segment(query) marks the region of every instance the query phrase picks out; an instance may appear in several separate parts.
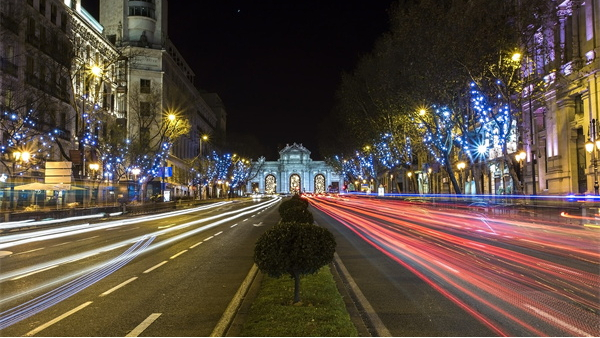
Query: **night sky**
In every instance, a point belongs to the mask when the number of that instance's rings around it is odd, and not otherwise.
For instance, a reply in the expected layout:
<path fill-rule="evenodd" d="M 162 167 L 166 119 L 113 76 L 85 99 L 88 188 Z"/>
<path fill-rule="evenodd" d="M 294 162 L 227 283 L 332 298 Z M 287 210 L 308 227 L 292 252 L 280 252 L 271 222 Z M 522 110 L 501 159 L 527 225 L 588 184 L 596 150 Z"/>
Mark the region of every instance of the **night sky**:
<path fill-rule="evenodd" d="M 360 56 L 370 51 L 376 39 L 388 30 L 388 10 L 393 0 L 304 0 L 300 1 L 280 0 L 226 0 L 195 1 L 171 0 L 169 4 L 169 36 L 196 74 L 196 87 L 218 94 L 224 102 L 228 115 L 227 134 L 254 134 L 268 151 L 267 160 L 274 160 L 278 150 L 287 144 L 301 143 L 311 151 L 313 159 L 320 159 L 317 136 L 319 123 L 331 112 L 342 71 L 351 71 Z M 97 17 L 98 0 L 81 0 L 85 9 Z M 330 126 L 331 132 L 335 134 L 336 126 Z"/>

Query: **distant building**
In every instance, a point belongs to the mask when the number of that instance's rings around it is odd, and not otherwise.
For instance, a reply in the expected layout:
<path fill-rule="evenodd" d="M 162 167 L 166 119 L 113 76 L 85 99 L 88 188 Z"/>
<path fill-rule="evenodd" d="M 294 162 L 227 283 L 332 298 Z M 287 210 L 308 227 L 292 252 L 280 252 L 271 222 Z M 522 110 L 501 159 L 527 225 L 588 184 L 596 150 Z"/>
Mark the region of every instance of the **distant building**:
<path fill-rule="evenodd" d="M 341 176 L 323 161 L 313 161 L 310 157 L 310 151 L 301 145 L 295 143 L 287 146 L 279 152 L 280 158 L 276 161 L 265 161 L 260 167 L 258 163 L 252 163 L 261 169 L 256 177 L 248 183 L 247 190 L 256 193 L 264 193 L 268 194 L 279 193 L 316 193 L 339 192 Z"/>
<path fill-rule="evenodd" d="M 226 124 L 226 112 L 223 104 L 217 94 L 200 93 L 194 86 L 195 74 L 169 38 L 168 31 L 168 0 L 131 1 L 127 0 L 100 0 L 99 20 L 105 29 L 105 36 L 116 45 L 128 59 L 129 102 L 127 109 L 128 115 L 127 122 L 129 133 L 138 138 L 131 141 L 146 142 L 155 130 L 139 124 L 143 117 L 154 114 L 174 114 L 187 119 L 192 124 L 189 135 L 181 137 L 174 146 L 166 166 L 173 166 L 173 177 L 169 179 L 168 187 L 176 196 L 190 193 L 192 174 L 187 162 L 202 153 L 206 154 L 212 145 L 218 145 L 224 139 Z M 209 135 L 211 142 L 201 142 L 202 135 Z M 158 182 L 154 182 L 154 193 L 159 191 Z"/>

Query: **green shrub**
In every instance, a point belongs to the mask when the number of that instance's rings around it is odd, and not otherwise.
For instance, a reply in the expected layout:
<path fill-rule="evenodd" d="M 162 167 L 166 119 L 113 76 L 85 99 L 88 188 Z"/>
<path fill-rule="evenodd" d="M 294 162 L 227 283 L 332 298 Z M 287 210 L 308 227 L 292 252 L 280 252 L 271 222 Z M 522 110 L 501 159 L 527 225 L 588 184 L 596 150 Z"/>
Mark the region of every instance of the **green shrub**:
<path fill-rule="evenodd" d="M 285 209 L 280 213 L 281 217 L 281 222 L 289 223 L 293 222 L 298 223 L 306 223 L 310 224 L 314 223 L 314 219 L 312 213 L 306 208 L 300 205 L 298 205 Z"/>
<path fill-rule="evenodd" d="M 298 195 L 293 195 L 291 198 L 281 203 L 278 209 L 278 213 L 279 212 L 281 216 L 287 209 L 296 207 L 300 206 L 307 209 L 309 204 L 307 200 L 302 198 Z"/>
<path fill-rule="evenodd" d="M 333 260 L 336 244 L 333 234 L 328 230 L 313 224 L 292 222 L 278 224 L 264 233 L 257 241 L 254 253 L 254 261 L 262 272 L 276 278 L 286 274 L 295 280 L 294 302 L 300 302 L 300 280 L 301 276 L 315 273 L 322 267 L 328 264 Z"/>

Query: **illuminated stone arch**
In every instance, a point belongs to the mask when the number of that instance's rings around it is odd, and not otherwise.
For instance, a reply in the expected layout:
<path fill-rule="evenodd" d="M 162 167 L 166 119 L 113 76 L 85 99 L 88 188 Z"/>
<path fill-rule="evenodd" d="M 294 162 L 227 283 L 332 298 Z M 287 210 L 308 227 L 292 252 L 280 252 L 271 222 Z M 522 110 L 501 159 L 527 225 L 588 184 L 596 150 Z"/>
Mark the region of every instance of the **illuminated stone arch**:
<path fill-rule="evenodd" d="M 317 194 L 322 194 L 326 192 L 325 182 L 325 176 L 321 174 L 319 174 L 314 177 L 314 193 Z"/>
<path fill-rule="evenodd" d="M 298 194 L 302 191 L 300 191 L 301 183 L 301 179 L 299 175 L 297 174 L 292 174 L 290 177 L 290 185 L 289 183 L 290 189 L 290 193 L 294 194 Z"/>
<path fill-rule="evenodd" d="M 276 177 L 273 175 L 270 174 L 265 177 L 265 193 L 268 194 L 272 194 L 276 193 Z"/>

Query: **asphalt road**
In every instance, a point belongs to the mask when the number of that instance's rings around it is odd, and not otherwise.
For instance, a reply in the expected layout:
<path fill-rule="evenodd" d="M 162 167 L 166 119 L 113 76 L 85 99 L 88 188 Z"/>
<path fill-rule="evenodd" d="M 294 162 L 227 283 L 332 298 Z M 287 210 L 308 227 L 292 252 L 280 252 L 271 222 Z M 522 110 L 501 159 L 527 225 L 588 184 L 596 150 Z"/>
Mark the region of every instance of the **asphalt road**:
<path fill-rule="evenodd" d="M 573 225 L 565 222 L 545 223 L 532 218 L 525 220 L 512 217 L 500 218 L 458 209 L 448 209 L 402 202 L 365 199 L 312 199 L 311 209 L 318 224 L 327 227 L 335 234 L 338 245 L 336 252 L 358 288 L 390 334 L 396 336 L 597 336 L 600 332 L 600 295 L 598 289 L 600 282 L 600 241 L 597 228 Z"/>
<path fill-rule="evenodd" d="M 256 201 L 233 202 L 211 208 L 190 210 L 186 213 L 176 213 L 163 218 L 153 215 L 133 224 L 129 218 L 125 223 L 101 222 L 75 232 L 75 227 L 57 226 L 38 231 L 17 232 L 0 238 L 0 250 L 4 251 L 4 257 L 0 258 L 0 336 L 209 336 L 253 265 L 252 256 L 255 242 L 261 234 L 278 221 L 277 203 L 269 205 L 267 200 Z"/>

